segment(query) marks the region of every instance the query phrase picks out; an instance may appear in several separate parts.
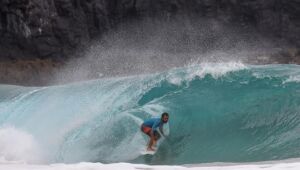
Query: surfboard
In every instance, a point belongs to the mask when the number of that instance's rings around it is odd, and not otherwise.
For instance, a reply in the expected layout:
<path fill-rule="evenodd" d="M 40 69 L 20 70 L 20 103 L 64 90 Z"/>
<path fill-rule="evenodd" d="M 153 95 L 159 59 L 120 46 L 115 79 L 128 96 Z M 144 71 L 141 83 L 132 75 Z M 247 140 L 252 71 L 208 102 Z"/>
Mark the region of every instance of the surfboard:
<path fill-rule="evenodd" d="M 141 154 L 144 155 L 154 155 L 156 153 L 157 149 L 158 148 L 154 147 L 152 148 L 156 150 L 152 151 L 148 151 L 147 148 L 146 148 L 142 150 L 141 149 Z"/>
<path fill-rule="evenodd" d="M 146 151 L 141 151 L 141 154 L 144 155 L 153 155 L 157 152 L 155 151 L 150 151 L 144 150 Z"/>

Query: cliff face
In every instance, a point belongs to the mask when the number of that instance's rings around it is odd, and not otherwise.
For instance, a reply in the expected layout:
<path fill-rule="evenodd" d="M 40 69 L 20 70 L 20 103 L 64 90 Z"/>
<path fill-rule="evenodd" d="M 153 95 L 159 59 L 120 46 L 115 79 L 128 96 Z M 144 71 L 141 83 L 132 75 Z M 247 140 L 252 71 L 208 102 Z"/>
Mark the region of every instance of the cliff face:
<path fill-rule="evenodd" d="M 189 0 L 86 0 L 0 0 L 0 59 L 19 58 L 33 58 L 31 57 L 61 59 L 71 55 L 80 47 L 89 41 L 100 36 L 106 31 L 123 22 L 129 19 L 158 18 L 167 20 L 182 15 L 192 18 L 205 18 L 218 20 L 223 23 L 236 24 L 243 28 L 252 27 L 257 31 L 286 41 L 299 47 L 300 43 L 300 0 Z"/>
<path fill-rule="evenodd" d="M 106 5 L 104 1 L 98 2 L 94 1 L 54 0 L 2 0 L 0 3 L 0 13 L 1 17 L 0 21 L 1 47 L 1 57 L 8 57 L 12 58 L 17 57 L 27 57 L 31 56 L 40 57 L 57 57 L 66 56 L 75 49 L 81 42 L 94 36 L 102 32 L 108 26 L 106 14 L 107 16 Z"/>

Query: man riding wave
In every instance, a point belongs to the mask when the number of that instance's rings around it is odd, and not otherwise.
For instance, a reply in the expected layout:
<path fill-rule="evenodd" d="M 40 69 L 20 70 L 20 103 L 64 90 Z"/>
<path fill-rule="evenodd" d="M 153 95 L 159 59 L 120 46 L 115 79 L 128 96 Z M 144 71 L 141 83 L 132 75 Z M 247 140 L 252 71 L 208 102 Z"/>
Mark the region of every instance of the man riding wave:
<path fill-rule="evenodd" d="M 169 114 L 165 112 L 161 116 L 161 118 L 152 118 L 144 121 L 142 125 L 141 126 L 141 131 L 150 137 L 150 140 L 148 144 L 147 150 L 150 151 L 155 151 L 155 149 L 153 149 L 153 147 L 159 139 L 160 138 L 160 134 L 164 136 L 163 130 L 162 129 L 163 125 L 167 123 L 169 118 Z M 158 131 L 159 129 L 160 133 Z"/>

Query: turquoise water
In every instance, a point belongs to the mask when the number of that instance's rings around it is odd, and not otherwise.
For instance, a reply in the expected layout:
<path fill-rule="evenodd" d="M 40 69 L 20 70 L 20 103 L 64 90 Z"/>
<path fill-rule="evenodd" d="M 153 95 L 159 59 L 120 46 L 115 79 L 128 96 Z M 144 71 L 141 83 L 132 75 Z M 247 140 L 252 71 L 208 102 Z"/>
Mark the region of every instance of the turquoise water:
<path fill-rule="evenodd" d="M 212 64 L 203 64 L 174 69 L 154 74 L 95 80 L 59 86 L 41 87 L 25 87 L 5 85 L 0 85 L 0 124 L 1 128 L 12 127 L 18 130 L 26 132 L 32 136 L 44 162 L 78 162 L 85 161 L 110 163 L 115 162 L 128 162 L 154 164 L 184 164 L 210 162 L 241 162 L 269 160 L 300 157 L 300 66 L 294 65 L 269 65 L 261 66 L 245 65 L 238 63 L 224 63 Z M 155 116 L 159 116 L 163 112 L 170 112 L 170 120 L 169 125 L 170 133 L 167 140 L 163 140 L 155 156 L 144 156 L 140 154 L 147 142 L 147 138 L 139 131 L 139 127 L 144 119 Z M 2 152 L 0 143 L 0 157 Z"/>

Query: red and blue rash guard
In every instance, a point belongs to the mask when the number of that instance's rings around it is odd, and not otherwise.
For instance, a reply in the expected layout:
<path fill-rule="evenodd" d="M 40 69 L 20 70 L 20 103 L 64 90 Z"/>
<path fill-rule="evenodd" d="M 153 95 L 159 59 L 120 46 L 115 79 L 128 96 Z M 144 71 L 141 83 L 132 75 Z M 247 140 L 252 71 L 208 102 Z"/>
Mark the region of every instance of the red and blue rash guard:
<path fill-rule="evenodd" d="M 161 124 L 161 119 L 159 118 L 153 118 L 149 119 L 145 121 L 144 121 L 143 125 L 147 127 L 150 127 L 152 132 L 153 133 Z"/>

